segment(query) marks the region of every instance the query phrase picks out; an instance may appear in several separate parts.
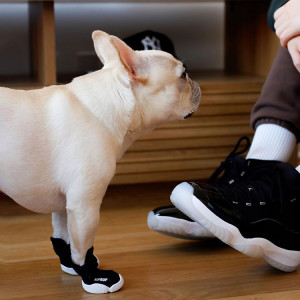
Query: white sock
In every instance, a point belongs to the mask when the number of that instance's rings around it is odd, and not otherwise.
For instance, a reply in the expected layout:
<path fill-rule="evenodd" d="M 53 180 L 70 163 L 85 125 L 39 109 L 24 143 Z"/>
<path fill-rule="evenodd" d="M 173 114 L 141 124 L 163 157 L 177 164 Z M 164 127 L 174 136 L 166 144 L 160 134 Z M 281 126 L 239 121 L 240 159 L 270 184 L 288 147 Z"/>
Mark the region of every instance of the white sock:
<path fill-rule="evenodd" d="M 247 155 L 246 159 L 272 160 L 287 162 L 290 158 L 295 148 L 296 144 L 296 138 L 294 134 L 285 128 L 275 124 L 263 124 L 258 126 L 255 132 L 253 140 L 251 146 Z"/>
<path fill-rule="evenodd" d="M 300 164 L 297 168 L 296 166 L 296 170 L 300 173 Z"/>

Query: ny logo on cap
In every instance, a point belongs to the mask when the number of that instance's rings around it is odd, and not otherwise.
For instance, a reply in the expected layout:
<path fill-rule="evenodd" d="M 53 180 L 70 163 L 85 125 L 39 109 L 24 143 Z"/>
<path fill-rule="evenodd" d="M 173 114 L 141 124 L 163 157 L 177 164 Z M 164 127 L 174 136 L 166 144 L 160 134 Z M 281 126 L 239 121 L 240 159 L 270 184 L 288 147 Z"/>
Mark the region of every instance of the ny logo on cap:
<path fill-rule="evenodd" d="M 147 36 L 141 41 L 144 47 L 144 50 L 162 50 L 160 44 L 160 40 L 159 40 L 155 37 L 153 35 L 152 39 L 148 36 Z"/>

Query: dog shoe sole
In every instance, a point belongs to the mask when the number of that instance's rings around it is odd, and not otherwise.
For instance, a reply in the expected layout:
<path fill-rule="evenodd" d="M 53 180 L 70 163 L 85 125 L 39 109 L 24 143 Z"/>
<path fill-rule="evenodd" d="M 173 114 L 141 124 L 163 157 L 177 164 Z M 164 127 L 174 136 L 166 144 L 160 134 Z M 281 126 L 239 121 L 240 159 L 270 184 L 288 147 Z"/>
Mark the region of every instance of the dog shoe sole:
<path fill-rule="evenodd" d="M 61 264 L 61 267 L 62 271 L 68 274 L 76 276 L 77 274 L 78 276 L 78 274 L 73 268 L 67 267 Z"/>
<path fill-rule="evenodd" d="M 217 216 L 211 211 L 199 200 L 193 195 L 193 187 L 186 182 L 184 182 L 175 187 L 170 197 L 173 204 L 180 210 L 192 219 L 206 228 L 215 236 L 225 243 L 237 250 L 249 256 L 262 258 L 272 266 L 282 271 L 287 272 L 295 271 L 300 263 L 300 252 L 281 248 L 275 245 L 271 242 L 263 238 L 255 238 L 247 239 L 242 236 L 238 228 L 226 222 Z"/>
<path fill-rule="evenodd" d="M 85 291 L 89 292 L 87 293 L 98 294 L 103 294 L 115 292 L 122 288 L 124 281 L 123 277 L 119 274 L 120 280 L 116 283 L 110 287 L 107 286 L 103 284 L 98 283 L 90 284 L 85 284 L 82 280 L 82 285 Z"/>

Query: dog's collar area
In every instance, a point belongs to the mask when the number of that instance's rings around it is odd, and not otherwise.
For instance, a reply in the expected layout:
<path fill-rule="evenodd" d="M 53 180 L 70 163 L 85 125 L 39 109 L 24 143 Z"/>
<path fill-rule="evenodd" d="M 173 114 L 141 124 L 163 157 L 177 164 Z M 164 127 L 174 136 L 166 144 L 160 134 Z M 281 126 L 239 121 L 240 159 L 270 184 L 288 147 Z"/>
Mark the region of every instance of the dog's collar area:
<path fill-rule="evenodd" d="M 186 119 L 193 115 L 193 111 L 192 113 L 190 113 L 183 118 Z"/>

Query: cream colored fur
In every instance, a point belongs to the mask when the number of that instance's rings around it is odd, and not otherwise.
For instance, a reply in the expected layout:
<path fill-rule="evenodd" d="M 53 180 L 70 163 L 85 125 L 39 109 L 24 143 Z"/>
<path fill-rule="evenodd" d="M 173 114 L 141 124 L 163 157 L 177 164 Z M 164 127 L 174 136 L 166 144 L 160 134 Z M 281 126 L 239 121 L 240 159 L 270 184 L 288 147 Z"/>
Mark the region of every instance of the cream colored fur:
<path fill-rule="evenodd" d="M 93 245 L 94 237 L 99 221 L 99 211 L 103 196 L 115 172 L 116 163 L 133 141 L 145 132 L 153 129 L 163 123 L 183 118 L 197 109 L 200 99 L 200 87 L 191 81 L 188 76 L 182 76 L 184 69 L 182 63 L 169 54 L 161 51 L 134 51 L 119 39 L 100 31 L 94 31 L 93 38 L 95 49 L 104 66 L 100 71 L 73 79 L 70 84 L 46 87 L 42 89 L 26 91 L 0 88 L 0 189 L 21 205 L 33 211 L 44 213 L 52 213 L 53 219 L 54 237 L 63 239 L 71 244 L 72 260 L 79 265 L 83 264 L 87 250 Z"/>

